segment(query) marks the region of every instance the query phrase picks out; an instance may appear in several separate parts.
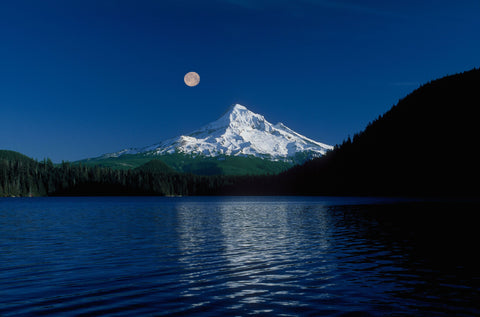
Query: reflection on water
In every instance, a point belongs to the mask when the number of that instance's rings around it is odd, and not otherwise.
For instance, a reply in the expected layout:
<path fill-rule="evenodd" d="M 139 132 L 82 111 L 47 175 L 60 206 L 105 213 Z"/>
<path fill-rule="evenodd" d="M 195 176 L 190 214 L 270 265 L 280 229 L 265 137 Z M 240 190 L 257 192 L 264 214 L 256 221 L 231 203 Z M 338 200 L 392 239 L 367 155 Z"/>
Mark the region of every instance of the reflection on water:
<path fill-rule="evenodd" d="M 305 295 L 305 291 L 298 288 L 298 278 L 305 280 L 311 279 L 310 275 L 315 274 L 318 279 L 328 280 L 328 276 L 323 277 L 319 272 L 311 272 L 299 264 L 311 256 L 311 251 L 315 250 L 315 257 L 320 261 L 325 261 L 328 254 L 328 225 L 323 208 L 308 213 L 308 218 L 305 218 L 302 210 L 294 210 L 287 204 L 265 204 L 253 203 L 249 205 L 236 206 L 229 204 L 220 207 L 222 218 L 221 225 L 223 237 L 224 251 L 222 255 L 228 260 L 229 275 L 234 278 L 227 285 L 231 298 L 236 300 L 237 304 L 236 308 L 248 308 L 249 304 L 264 304 L 263 310 L 254 312 L 274 312 L 276 306 L 287 306 L 297 309 L 309 305 L 296 299 Z M 314 239 L 309 235 L 309 229 L 305 230 L 305 225 L 316 223 L 317 230 Z M 317 269 L 329 272 L 333 269 L 322 265 L 317 265 Z M 316 247 L 311 247 L 312 241 Z"/>
<path fill-rule="evenodd" d="M 218 287 L 225 288 L 225 292 L 213 296 L 210 301 L 201 302 L 201 306 L 209 304 L 213 301 L 222 303 L 224 309 L 250 311 L 251 305 L 263 307 L 252 311 L 256 313 L 273 312 L 275 306 L 287 306 L 296 309 L 309 305 L 293 298 L 305 295 L 306 291 L 298 288 L 298 277 L 311 283 L 310 287 L 320 289 L 333 285 L 331 273 L 335 268 L 334 262 L 329 260 L 329 249 L 330 231 L 327 210 L 321 205 L 306 208 L 285 203 L 277 203 L 256 201 L 250 202 L 221 201 L 214 204 L 210 203 L 193 207 L 197 212 L 192 213 L 192 204 L 178 204 L 176 208 L 178 221 L 179 246 L 181 253 L 180 261 L 185 264 L 186 269 L 179 280 L 187 286 L 181 294 L 186 297 L 201 297 L 210 291 L 218 291 Z M 310 270 L 308 264 L 311 257 L 316 257 L 315 270 Z"/>
<path fill-rule="evenodd" d="M 0 285 L 0 316 L 33 315 L 242 315 L 259 314 L 292 316 L 360 314 L 369 315 L 445 315 L 480 316 L 480 262 L 476 254 L 476 220 L 477 204 L 403 202 L 395 203 L 390 199 L 260 197 L 186 198 L 146 198 L 67 198 L 19 200 L 9 199 L 0 200 Z"/>

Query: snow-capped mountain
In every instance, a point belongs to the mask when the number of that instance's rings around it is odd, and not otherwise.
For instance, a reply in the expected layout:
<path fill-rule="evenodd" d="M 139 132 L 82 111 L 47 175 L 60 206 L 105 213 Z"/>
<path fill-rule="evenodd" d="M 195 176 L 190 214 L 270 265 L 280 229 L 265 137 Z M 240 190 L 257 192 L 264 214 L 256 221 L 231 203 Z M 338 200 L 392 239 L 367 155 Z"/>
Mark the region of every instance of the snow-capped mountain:
<path fill-rule="evenodd" d="M 218 119 L 189 134 L 173 138 L 147 147 L 135 149 L 127 149 L 117 152 L 104 155 L 104 158 L 121 156 L 127 154 L 145 154 L 158 155 L 179 152 L 187 154 L 201 154 L 207 156 L 229 155 L 234 156 L 252 156 L 266 158 L 273 160 L 293 160 L 299 153 L 314 157 L 323 155 L 334 147 L 310 139 L 290 129 L 281 123 L 271 124 L 262 115 L 251 112 L 244 106 L 237 104 L 232 106 Z"/>

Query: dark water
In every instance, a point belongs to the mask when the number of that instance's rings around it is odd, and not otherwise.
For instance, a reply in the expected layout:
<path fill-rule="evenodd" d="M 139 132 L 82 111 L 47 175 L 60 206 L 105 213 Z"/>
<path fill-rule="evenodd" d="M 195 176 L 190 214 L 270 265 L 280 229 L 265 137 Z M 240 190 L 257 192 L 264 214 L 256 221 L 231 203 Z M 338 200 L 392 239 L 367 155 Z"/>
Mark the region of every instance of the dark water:
<path fill-rule="evenodd" d="M 344 198 L 159 198 L 64 198 L 0 199 L 0 316 L 106 315 L 111 316 L 168 315 L 243 316 L 251 314 L 293 316 L 382 316 L 386 315 L 431 316 L 480 316 L 480 286 L 479 235 L 476 217 L 479 204 L 407 202 L 395 203 L 389 200 Z"/>

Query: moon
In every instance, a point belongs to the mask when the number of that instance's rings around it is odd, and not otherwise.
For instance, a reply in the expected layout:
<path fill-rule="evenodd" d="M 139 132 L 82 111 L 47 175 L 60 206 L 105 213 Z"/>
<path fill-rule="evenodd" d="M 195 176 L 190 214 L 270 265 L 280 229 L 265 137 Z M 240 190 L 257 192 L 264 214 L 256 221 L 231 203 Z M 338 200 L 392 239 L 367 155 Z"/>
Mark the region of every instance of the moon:
<path fill-rule="evenodd" d="M 184 77 L 184 81 L 187 86 L 192 87 L 193 87 L 199 84 L 200 80 L 200 77 L 198 73 L 194 72 L 188 72 Z"/>

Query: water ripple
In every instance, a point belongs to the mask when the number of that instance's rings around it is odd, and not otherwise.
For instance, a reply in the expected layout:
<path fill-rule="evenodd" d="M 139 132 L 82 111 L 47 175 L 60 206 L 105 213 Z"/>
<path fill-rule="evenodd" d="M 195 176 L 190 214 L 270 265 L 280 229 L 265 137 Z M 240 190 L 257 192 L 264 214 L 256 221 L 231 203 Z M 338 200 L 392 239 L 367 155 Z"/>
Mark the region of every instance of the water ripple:
<path fill-rule="evenodd" d="M 310 198 L 195 198 L 183 199 L 151 198 L 65 198 L 61 199 L 34 199 L 17 204 L 12 200 L 2 200 L 0 207 L 0 250 L 0 316 L 34 316 L 74 315 L 78 316 L 185 315 L 234 315 L 325 316 L 450 315 L 474 316 L 480 314 L 480 275 L 478 263 L 465 246 L 475 239 L 465 233 L 445 239 L 444 232 L 430 231 L 433 236 L 424 234 L 421 226 L 404 220 L 403 215 L 424 212 L 425 206 L 380 204 L 366 205 L 339 204 L 339 198 L 329 201 Z M 431 241 L 461 246 L 448 254 L 432 246 Z M 445 223 L 437 219 L 437 227 L 446 228 L 451 219 L 447 216 Z M 469 212 L 456 208 L 454 212 L 468 219 Z"/>

